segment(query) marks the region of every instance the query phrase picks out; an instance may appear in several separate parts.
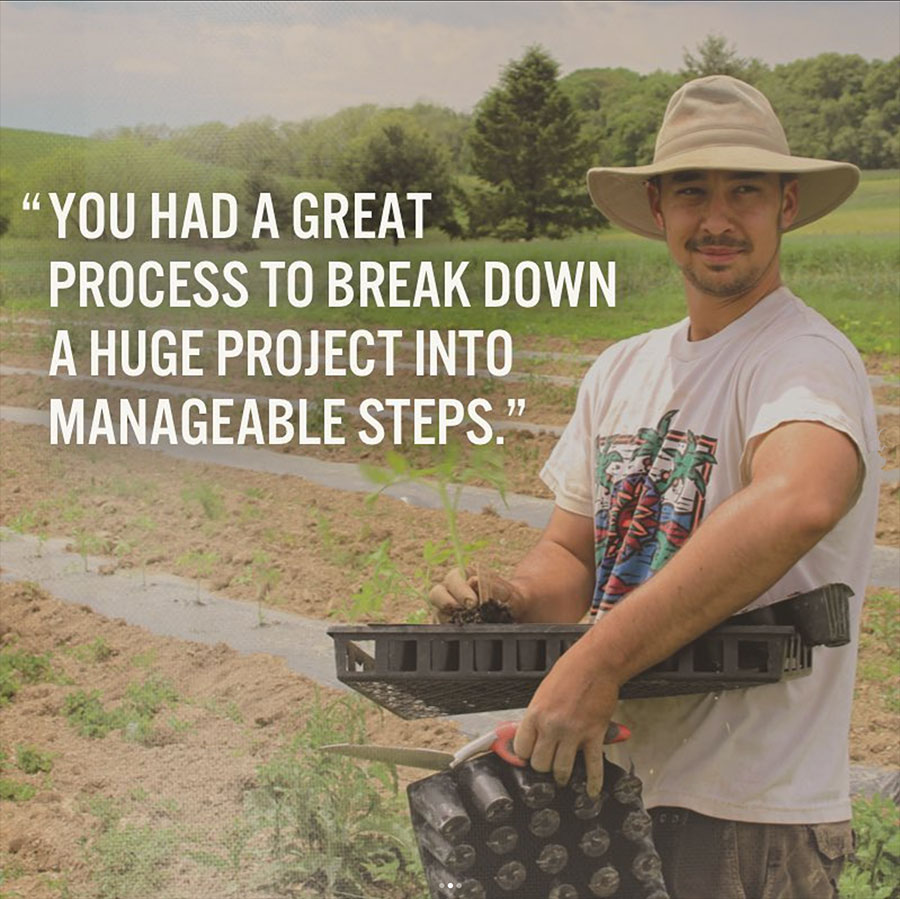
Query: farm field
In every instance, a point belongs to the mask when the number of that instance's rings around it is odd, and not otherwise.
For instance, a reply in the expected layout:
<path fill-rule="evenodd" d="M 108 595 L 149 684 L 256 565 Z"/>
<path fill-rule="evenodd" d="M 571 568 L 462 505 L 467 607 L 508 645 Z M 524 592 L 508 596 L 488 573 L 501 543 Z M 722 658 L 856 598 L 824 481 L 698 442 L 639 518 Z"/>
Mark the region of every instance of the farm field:
<path fill-rule="evenodd" d="M 309 829 L 308 810 L 324 802 L 309 784 L 344 780 L 367 802 L 384 803 L 385 821 L 406 821 L 395 805 L 390 771 L 314 767 L 310 746 L 349 737 L 377 742 L 453 749 L 465 740 L 454 725 L 439 721 L 405 722 L 360 703 L 332 706 L 339 695 L 292 673 L 278 660 L 164 639 L 61 602 L 28 584 L 0 584 L 0 816 L 0 895 L 25 899 L 240 896 L 262 899 L 328 896 L 328 871 L 351 870 L 332 895 L 422 899 L 422 885 L 407 844 L 374 845 L 363 859 L 345 851 L 354 840 L 368 846 L 362 831 L 341 830 L 327 839 Z M 427 587 L 447 567 L 446 520 L 440 512 L 331 489 L 292 477 L 226 469 L 129 447 L 52 447 L 45 428 L 2 421 L 0 425 L 0 525 L 39 538 L 66 537 L 74 554 L 107 556 L 104 571 L 174 572 L 237 600 L 326 620 L 421 621 Z M 551 259 L 616 259 L 619 296 L 617 309 L 390 310 L 303 310 L 182 312 L 113 311 L 113 327 L 290 327 L 507 328 L 515 338 L 517 382 L 476 376 L 424 380 L 405 369 L 390 378 L 246 378 L 152 379 L 157 385 L 296 398 L 399 396 L 487 397 L 501 411 L 508 397 L 525 397 L 524 421 L 559 428 L 570 416 L 577 385 L 545 378 L 578 379 L 608 342 L 681 318 L 680 291 L 662 247 L 611 231 L 528 245 L 428 239 L 399 249 L 325 243 L 303 248 L 317 272 L 329 258 Z M 896 247 L 900 176 L 867 172 L 857 197 L 818 226 L 785 239 L 785 281 L 851 336 L 878 382 L 875 402 L 894 408 L 900 401 L 900 314 Z M 83 362 L 85 330 L 101 319 L 68 306 L 50 317 L 45 294 L 48 258 L 85 258 L 88 247 L 42 240 L 3 239 L 0 364 L 38 374 L 0 374 L 0 403 L 46 411 L 50 397 L 159 397 L 136 384 L 114 387 L 45 377 L 55 328 L 78 318 L 76 353 Z M 871 590 L 865 612 L 851 745 L 853 762 L 896 768 L 900 759 L 900 670 L 897 653 L 898 590 Z M 528 430 L 504 432 L 505 442 L 491 454 L 463 450 L 455 466 L 469 484 L 504 485 L 506 491 L 547 498 L 537 474 L 557 438 Z M 500 504 L 459 516 L 460 538 L 476 563 L 506 571 L 537 538 L 537 530 L 499 516 Z M 385 467 L 398 462 L 427 469 L 447 455 L 407 439 L 398 445 L 291 446 L 284 450 L 327 460 Z M 297 249 L 269 245 L 250 251 L 154 245 L 153 255 L 165 258 L 289 258 Z M 883 484 L 876 543 L 900 548 L 900 483 Z M 900 468 L 900 414 L 885 410 L 879 420 L 886 468 Z M 109 261 L 124 250 L 92 244 L 90 257 Z M 361 827 L 349 806 L 338 810 L 348 827 Z M 147 246 L 128 246 L 135 259 L 151 256 Z M 404 769 L 401 784 L 421 774 Z M 294 811 L 278 805 L 287 794 Z"/>
<path fill-rule="evenodd" d="M 29 584 L 3 585 L 0 665 L 24 682 L 2 710 L 4 844 L 0 861 L 9 897 L 166 897 L 238 895 L 260 898 L 325 896 L 315 872 L 299 871 L 295 856 L 274 846 L 270 799 L 275 786 L 300 782 L 305 809 L 320 801 L 307 781 L 324 776 L 318 768 L 304 781 L 301 764 L 313 756 L 310 746 L 347 739 L 340 724 L 357 740 L 364 721 L 369 742 L 453 749 L 465 741 L 454 725 L 441 720 L 405 722 L 360 701 L 356 715 L 329 713 L 329 731 L 316 711 L 313 685 L 271 657 L 240 656 L 223 645 L 211 647 L 164 639 L 51 598 Z M 225 595 L 275 608 L 346 621 L 352 596 L 372 577 L 385 589 L 386 605 L 372 616 L 399 621 L 421 604 L 423 543 L 441 527 L 440 513 L 410 508 L 387 496 L 373 504 L 284 477 L 232 471 L 216 480 L 216 469 L 127 448 L 70 450 L 64 469 L 57 449 L 36 445 L 32 428 L 5 423 L 0 426 L 0 467 L 16 477 L 16 489 L 2 496 L 2 521 L 41 535 L 70 534 L 72 552 L 109 557 L 100 575 L 118 567 L 191 574 Z M 853 762 L 889 767 L 896 763 L 898 730 L 896 628 L 900 597 L 896 590 L 870 591 L 865 614 L 851 745 Z M 460 515 L 463 540 L 492 536 L 480 559 L 499 566 L 534 540 L 535 530 L 488 515 Z M 149 710 L 134 723 L 115 721 L 103 737 L 79 732 L 81 714 L 103 726 L 101 713 L 130 706 Z M 366 890 L 335 895 L 383 896 L 387 899 L 422 899 L 414 875 L 400 887 L 365 881 Z M 18 759 L 24 752 L 53 766 L 27 773 Z M 324 864 L 327 854 L 306 832 L 305 852 Z M 388 546 L 392 567 L 371 562 L 381 546 Z M 334 702 L 336 692 L 321 688 L 322 703 Z M 403 769 L 401 784 L 422 775 Z M 370 790 L 383 790 L 373 773 Z M 395 867 L 387 882 L 402 880 Z"/>

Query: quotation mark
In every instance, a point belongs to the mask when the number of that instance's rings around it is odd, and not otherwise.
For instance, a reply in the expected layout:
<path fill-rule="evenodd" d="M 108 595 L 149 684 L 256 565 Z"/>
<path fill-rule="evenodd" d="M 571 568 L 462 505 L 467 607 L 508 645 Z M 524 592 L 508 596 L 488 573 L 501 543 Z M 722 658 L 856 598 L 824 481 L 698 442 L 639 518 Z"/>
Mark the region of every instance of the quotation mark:
<path fill-rule="evenodd" d="M 507 398 L 507 412 L 508 416 L 521 416 L 525 410 L 525 398 Z"/>
<path fill-rule="evenodd" d="M 526 402 L 524 398 L 507 398 L 507 415 L 510 417 L 519 417 L 524 414 Z M 496 443 L 501 446 L 504 442 L 504 437 L 500 434 L 496 439 Z"/>
<path fill-rule="evenodd" d="M 41 193 L 35 193 L 33 199 L 30 199 L 31 195 L 30 192 L 25 194 L 22 205 L 22 209 L 26 211 L 37 210 L 41 209 L 39 198 Z"/>

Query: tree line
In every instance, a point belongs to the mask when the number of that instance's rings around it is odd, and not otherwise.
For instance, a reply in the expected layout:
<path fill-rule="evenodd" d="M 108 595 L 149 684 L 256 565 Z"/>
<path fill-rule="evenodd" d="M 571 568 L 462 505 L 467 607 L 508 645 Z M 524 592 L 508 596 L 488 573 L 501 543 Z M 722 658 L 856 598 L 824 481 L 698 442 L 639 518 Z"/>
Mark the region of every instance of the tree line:
<path fill-rule="evenodd" d="M 271 192 L 279 217 L 289 222 L 291 197 L 299 190 L 433 192 L 428 221 L 453 237 L 490 235 L 511 239 L 556 236 L 602 223 L 584 188 L 584 172 L 593 165 L 640 165 L 652 161 L 655 136 L 669 97 L 685 81 L 708 74 L 729 74 L 755 85 L 767 95 L 782 120 L 793 154 L 844 160 L 869 169 L 900 167 L 900 55 L 886 62 L 832 52 L 771 67 L 755 58 L 741 58 L 722 36 L 710 35 L 684 57 L 678 73 L 658 71 L 642 75 L 624 68 L 585 68 L 560 78 L 559 66 L 545 50 L 533 46 L 508 66 L 470 115 L 423 102 L 398 110 L 369 105 L 348 108 L 328 117 L 288 123 L 266 118 L 231 126 L 216 122 L 176 129 L 156 125 L 114 129 L 84 144 L 84 154 L 53 154 L 37 161 L 29 175 L 32 188 L 42 182 L 41 172 L 53 175 L 51 189 L 77 189 L 80 181 L 97 190 L 137 190 L 145 180 L 148 190 L 231 190 L 251 205 L 260 191 Z M 35 224 L 13 215 L 13 233 L 25 233 Z"/>

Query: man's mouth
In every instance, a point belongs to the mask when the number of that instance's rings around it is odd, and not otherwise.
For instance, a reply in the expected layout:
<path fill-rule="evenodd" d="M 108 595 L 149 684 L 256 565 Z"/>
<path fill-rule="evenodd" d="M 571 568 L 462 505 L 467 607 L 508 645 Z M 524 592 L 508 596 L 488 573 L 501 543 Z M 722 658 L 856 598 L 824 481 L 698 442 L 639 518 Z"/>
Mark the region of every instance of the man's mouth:
<path fill-rule="evenodd" d="M 687 246 L 689 250 L 700 254 L 708 262 L 712 264 L 726 264 L 749 249 L 749 245 L 745 242 L 739 241 L 714 243 L 702 241 L 690 241 Z"/>

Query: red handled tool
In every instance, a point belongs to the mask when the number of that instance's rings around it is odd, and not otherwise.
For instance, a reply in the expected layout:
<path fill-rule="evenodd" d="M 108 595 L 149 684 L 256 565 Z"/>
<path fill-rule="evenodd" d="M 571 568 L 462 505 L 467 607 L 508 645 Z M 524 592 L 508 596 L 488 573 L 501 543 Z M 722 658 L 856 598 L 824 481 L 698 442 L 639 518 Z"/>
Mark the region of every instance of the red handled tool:
<path fill-rule="evenodd" d="M 513 743 L 518 724 L 514 722 L 504 722 L 469 743 L 455 753 L 451 753 L 430 749 L 376 746 L 364 744 L 332 744 L 320 747 L 320 751 L 333 752 L 360 758 L 434 770 L 453 768 L 473 757 L 486 752 L 493 752 L 508 763 L 518 767 L 525 767 L 528 763 L 513 752 Z M 606 744 L 623 742 L 631 736 L 629 729 L 615 722 L 610 722 L 605 739 Z"/>

